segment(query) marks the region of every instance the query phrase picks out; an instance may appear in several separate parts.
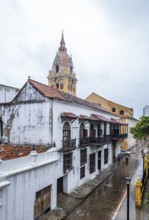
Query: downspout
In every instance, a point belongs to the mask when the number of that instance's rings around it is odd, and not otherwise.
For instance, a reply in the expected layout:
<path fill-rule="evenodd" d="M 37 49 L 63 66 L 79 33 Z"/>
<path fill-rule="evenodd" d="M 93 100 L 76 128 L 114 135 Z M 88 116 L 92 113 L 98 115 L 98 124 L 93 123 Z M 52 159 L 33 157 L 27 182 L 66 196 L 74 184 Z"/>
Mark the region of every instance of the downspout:
<path fill-rule="evenodd" d="M 51 115 L 50 113 L 51 117 L 50 119 L 51 121 L 51 145 L 53 145 L 53 100 L 52 98 L 51 109 Z"/>
<path fill-rule="evenodd" d="M 1 130 L 0 139 L 0 143 L 2 141 L 3 131 L 3 122 L 1 116 L 0 119 L 0 132 Z"/>

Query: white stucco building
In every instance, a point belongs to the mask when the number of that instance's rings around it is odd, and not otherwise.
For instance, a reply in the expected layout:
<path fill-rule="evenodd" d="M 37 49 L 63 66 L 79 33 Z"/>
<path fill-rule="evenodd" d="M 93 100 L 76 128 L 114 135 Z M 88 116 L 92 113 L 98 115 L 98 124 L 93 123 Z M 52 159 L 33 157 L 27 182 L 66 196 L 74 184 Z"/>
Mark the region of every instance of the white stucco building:
<path fill-rule="evenodd" d="M 57 205 L 57 193 L 61 192 L 70 193 L 80 185 L 93 178 L 102 170 L 106 169 L 113 161 L 113 157 L 116 157 L 120 151 L 120 142 L 127 137 L 127 124 L 119 122 L 119 118 L 100 106 L 71 95 L 29 79 L 12 102 L 0 105 L 0 138 L 1 142 L 9 143 L 15 146 L 31 145 L 45 147 L 49 146 L 49 150 L 43 153 L 38 154 L 34 150 L 27 156 L 17 158 L 3 161 L 3 157 L 0 163 L 0 215 L 3 219 L 16 220 L 37 219 L 45 210 L 54 209 Z"/>
<path fill-rule="evenodd" d="M 20 89 L 9 86 L 0 84 L 0 103 L 3 103 L 12 101 L 12 100 L 19 91 L 19 90 Z"/>
<path fill-rule="evenodd" d="M 149 116 L 149 105 L 146 105 L 143 109 L 143 116 Z"/>

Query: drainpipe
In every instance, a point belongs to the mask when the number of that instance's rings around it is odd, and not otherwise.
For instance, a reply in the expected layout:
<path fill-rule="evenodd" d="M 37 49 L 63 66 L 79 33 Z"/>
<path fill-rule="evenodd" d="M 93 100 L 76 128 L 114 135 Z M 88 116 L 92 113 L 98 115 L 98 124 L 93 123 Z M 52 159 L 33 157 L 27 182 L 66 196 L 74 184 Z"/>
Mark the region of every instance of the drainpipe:
<path fill-rule="evenodd" d="M 51 110 L 50 114 L 51 128 L 51 132 L 50 130 L 51 136 L 51 146 L 53 143 L 53 98 L 52 100 L 51 106 L 50 110 Z"/>
<path fill-rule="evenodd" d="M 2 141 L 3 131 L 3 122 L 1 116 L 0 119 L 0 132 L 1 130 L 0 139 L 0 143 Z"/>

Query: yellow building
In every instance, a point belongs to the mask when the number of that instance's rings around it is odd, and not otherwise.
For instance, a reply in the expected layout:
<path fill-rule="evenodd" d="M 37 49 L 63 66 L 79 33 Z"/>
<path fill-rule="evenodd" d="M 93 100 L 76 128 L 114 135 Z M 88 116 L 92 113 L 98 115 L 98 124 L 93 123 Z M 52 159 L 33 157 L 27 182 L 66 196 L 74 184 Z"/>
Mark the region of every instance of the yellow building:
<path fill-rule="evenodd" d="M 133 117 L 133 109 L 131 108 L 126 107 L 121 105 L 108 100 L 100 96 L 95 93 L 91 93 L 86 99 L 87 101 L 96 103 L 106 108 L 114 114 L 121 117 L 121 119 L 124 119 L 128 117 Z"/>
<path fill-rule="evenodd" d="M 90 102 L 96 103 L 105 108 L 114 114 L 121 117 L 121 122 L 127 123 L 128 125 L 128 138 L 123 140 L 121 144 L 121 148 L 124 149 L 128 149 L 132 147 L 136 144 L 136 141 L 130 133 L 130 127 L 131 127 L 135 126 L 138 121 L 137 119 L 133 118 L 133 109 L 131 108 L 126 107 L 122 105 L 115 103 L 104 98 L 95 93 L 92 93 L 85 99 Z"/>
<path fill-rule="evenodd" d="M 74 72 L 73 62 L 72 61 L 72 57 L 67 54 L 67 49 L 65 46 L 64 35 L 62 31 L 61 41 L 60 42 L 60 46 L 56 55 L 53 63 L 52 70 L 49 70 L 48 81 L 48 83 L 49 87 L 53 87 L 70 94 L 76 96 L 76 86 L 77 82 L 76 75 Z"/>

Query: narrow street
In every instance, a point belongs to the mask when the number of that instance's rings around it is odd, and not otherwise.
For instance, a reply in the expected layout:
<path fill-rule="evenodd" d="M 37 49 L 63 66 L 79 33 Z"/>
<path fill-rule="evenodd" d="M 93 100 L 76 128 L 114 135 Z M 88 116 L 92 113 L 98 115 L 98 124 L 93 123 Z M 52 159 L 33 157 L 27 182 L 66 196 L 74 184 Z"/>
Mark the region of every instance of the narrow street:
<path fill-rule="evenodd" d="M 149 184 L 146 185 L 146 191 L 144 194 L 144 199 L 142 208 L 140 208 L 136 207 L 135 202 L 135 184 L 138 178 L 138 177 L 142 177 L 143 163 L 143 161 L 142 160 L 133 179 L 132 180 L 130 187 L 129 202 L 130 200 L 130 213 L 129 211 L 130 220 L 149 220 L 149 208 L 145 207 L 144 202 L 145 201 L 147 197 L 146 196 L 146 192 L 148 192 L 149 192 Z M 117 210 L 113 219 L 114 220 L 123 220 L 125 215 L 126 215 L 127 209 L 127 196 L 125 195 L 126 196 L 122 199 L 122 203 L 119 210 Z M 149 183 L 149 179 L 148 182 L 146 183 Z"/>
<path fill-rule="evenodd" d="M 131 154 L 128 165 L 125 164 L 125 160 L 114 166 L 120 166 L 108 180 L 94 191 L 85 201 L 66 218 L 68 220 L 74 220 L 78 219 L 85 220 L 111 220 L 115 213 L 117 208 L 122 200 L 126 192 L 126 188 L 125 179 L 126 176 L 130 176 L 131 179 L 133 179 L 137 169 L 138 169 L 140 163 L 140 167 L 141 165 L 141 161 L 142 159 L 140 154 L 136 154 Z M 116 220 L 123 219 L 121 220 L 126 219 L 126 211 L 121 211 L 121 215 L 120 213 L 121 218 L 117 217 Z M 133 197 L 133 204 L 134 206 L 134 201 L 135 199 L 133 195 Z M 126 207 L 122 207 L 122 210 L 126 209 Z M 131 218 L 131 220 L 135 220 L 137 218 Z M 130 200 L 130 205 L 131 207 L 132 203 Z"/>

